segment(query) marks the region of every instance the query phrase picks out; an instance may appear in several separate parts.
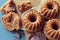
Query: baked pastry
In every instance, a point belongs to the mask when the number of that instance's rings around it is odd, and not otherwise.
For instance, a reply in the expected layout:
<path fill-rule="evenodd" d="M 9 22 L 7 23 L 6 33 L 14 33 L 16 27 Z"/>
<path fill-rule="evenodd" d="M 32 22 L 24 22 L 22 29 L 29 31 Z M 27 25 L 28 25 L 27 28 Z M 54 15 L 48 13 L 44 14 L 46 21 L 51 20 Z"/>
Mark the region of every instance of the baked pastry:
<path fill-rule="evenodd" d="M 32 8 L 32 6 L 31 2 L 25 1 L 26 2 L 19 3 L 17 6 L 18 11 L 22 13 L 27 10 L 31 8 Z"/>
<path fill-rule="evenodd" d="M 59 7 L 59 3 L 58 5 L 57 1 L 53 0 L 46 0 L 46 2 L 42 3 L 40 7 L 40 11 L 42 16 L 48 20 L 54 18 L 55 18 L 60 14 L 58 13 Z"/>
<path fill-rule="evenodd" d="M 2 18 L 2 22 L 5 28 L 10 31 L 16 30 L 20 30 L 21 26 L 21 19 L 19 15 L 14 12 L 9 12 L 9 14 L 4 15 Z"/>
<path fill-rule="evenodd" d="M 47 22 L 46 23 L 44 29 L 44 33 L 49 40 L 58 40 L 60 36 L 60 19 L 52 19 Z"/>
<path fill-rule="evenodd" d="M 6 14 L 10 12 L 18 12 L 16 10 L 16 6 L 13 0 L 9 0 L 7 3 L 2 6 L 1 11 Z"/>
<path fill-rule="evenodd" d="M 37 32 L 41 30 L 43 26 L 44 22 L 44 20 L 42 16 L 41 17 L 40 13 L 34 10 L 32 10 L 28 12 L 24 15 L 23 21 L 22 19 L 23 23 L 22 21 L 23 25 L 23 27 L 27 30 L 25 31 L 32 32 Z"/>

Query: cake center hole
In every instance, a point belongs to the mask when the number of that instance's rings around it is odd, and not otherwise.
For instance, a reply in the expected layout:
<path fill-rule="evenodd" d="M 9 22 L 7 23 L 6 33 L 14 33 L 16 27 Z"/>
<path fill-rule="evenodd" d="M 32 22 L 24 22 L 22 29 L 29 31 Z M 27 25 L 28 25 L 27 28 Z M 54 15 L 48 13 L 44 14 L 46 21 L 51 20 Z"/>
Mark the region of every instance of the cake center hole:
<path fill-rule="evenodd" d="M 35 22 L 36 21 L 36 17 L 33 15 L 32 16 L 31 15 L 29 19 L 31 22 Z"/>
<path fill-rule="evenodd" d="M 53 5 L 50 3 L 48 3 L 47 6 L 48 9 L 53 9 Z"/>
<path fill-rule="evenodd" d="M 54 30 L 58 30 L 59 26 L 55 23 L 54 24 L 53 22 L 52 27 Z"/>

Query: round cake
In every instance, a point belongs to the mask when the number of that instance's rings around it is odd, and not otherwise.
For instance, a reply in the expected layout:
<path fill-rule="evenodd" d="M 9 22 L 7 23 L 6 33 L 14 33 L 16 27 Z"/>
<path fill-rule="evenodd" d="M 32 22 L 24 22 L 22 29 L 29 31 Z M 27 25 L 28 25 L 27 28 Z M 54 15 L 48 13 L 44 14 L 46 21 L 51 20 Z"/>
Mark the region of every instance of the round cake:
<path fill-rule="evenodd" d="M 43 18 L 40 14 L 40 13 L 34 10 L 32 10 L 28 12 L 24 15 L 24 17 L 22 21 L 23 21 L 23 26 L 26 30 L 28 32 L 37 32 L 41 30 L 43 26 L 44 23 L 44 19 Z"/>
<path fill-rule="evenodd" d="M 47 21 L 44 28 L 44 33 L 48 39 L 53 40 L 58 40 L 60 36 L 60 19 L 52 19 L 48 21 Z"/>
<path fill-rule="evenodd" d="M 40 9 L 41 15 L 48 20 L 54 18 L 55 18 L 60 14 L 58 13 L 59 7 L 59 3 L 58 5 L 57 1 L 53 0 L 46 0 L 45 2 L 41 4 Z"/>
<path fill-rule="evenodd" d="M 23 2 L 17 5 L 17 7 L 18 11 L 22 13 L 31 8 L 32 8 L 32 6 L 31 2 L 30 2 L 27 1 Z"/>
<path fill-rule="evenodd" d="M 9 14 L 4 15 L 2 18 L 2 22 L 5 28 L 10 31 L 16 30 L 20 30 L 21 26 L 21 19 L 19 15 L 17 13 L 13 12 L 9 12 Z"/>

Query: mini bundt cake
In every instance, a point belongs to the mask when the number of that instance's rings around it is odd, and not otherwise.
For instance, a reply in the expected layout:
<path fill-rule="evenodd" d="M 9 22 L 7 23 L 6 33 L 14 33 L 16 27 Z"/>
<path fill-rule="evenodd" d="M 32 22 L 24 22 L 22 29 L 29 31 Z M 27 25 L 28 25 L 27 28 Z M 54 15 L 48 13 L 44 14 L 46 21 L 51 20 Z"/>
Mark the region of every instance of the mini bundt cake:
<path fill-rule="evenodd" d="M 55 18 L 60 14 L 58 13 L 59 7 L 59 3 L 58 5 L 57 1 L 51 0 L 46 0 L 46 2 L 42 3 L 40 7 L 40 11 L 42 16 L 48 20 L 54 18 Z"/>
<path fill-rule="evenodd" d="M 5 28 L 10 31 L 16 30 L 20 30 L 21 26 L 21 19 L 19 15 L 14 12 L 9 12 L 9 14 L 4 15 L 2 18 L 2 22 Z"/>
<path fill-rule="evenodd" d="M 46 23 L 44 29 L 44 33 L 49 40 L 58 40 L 60 37 L 60 19 L 52 19 L 47 22 Z"/>
<path fill-rule="evenodd" d="M 44 20 L 42 16 L 41 17 L 40 13 L 35 10 L 32 10 L 28 12 L 24 15 L 23 21 L 22 19 L 23 23 L 23 26 L 27 32 L 37 32 L 41 30 L 43 26 Z"/>
<path fill-rule="evenodd" d="M 26 1 L 24 2 L 23 2 L 17 5 L 17 7 L 18 11 L 22 13 L 27 10 L 31 8 L 32 8 L 32 6 L 31 2 Z"/>
<path fill-rule="evenodd" d="M 16 6 L 13 0 L 8 0 L 8 2 L 2 6 L 1 11 L 6 14 L 8 14 L 10 12 L 18 12 L 16 10 Z"/>

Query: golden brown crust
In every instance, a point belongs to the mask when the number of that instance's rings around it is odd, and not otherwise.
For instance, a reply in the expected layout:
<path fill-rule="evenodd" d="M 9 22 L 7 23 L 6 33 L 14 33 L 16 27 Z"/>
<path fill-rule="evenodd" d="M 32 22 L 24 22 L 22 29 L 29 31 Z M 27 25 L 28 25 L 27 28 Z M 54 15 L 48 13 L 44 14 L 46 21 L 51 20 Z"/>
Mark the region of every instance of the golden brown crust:
<path fill-rule="evenodd" d="M 21 19 L 19 15 L 14 12 L 10 12 L 10 13 L 3 16 L 2 18 L 2 22 L 5 28 L 10 31 L 16 30 L 20 30 L 21 26 Z"/>
<path fill-rule="evenodd" d="M 4 4 L 1 8 L 1 11 L 6 14 L 10 12 L 16 12 L 16 8 L 15 4 L 13 0 L 8 0 L 8 2 Z"/>
<path fill-rule="evenodd" d="M 50 21 L 46 22 L 44 29 L 44 33 L 48 39 L 53 40 L 58 40 L 59 39 L 60 31 L 60 19 L 51 19 L 53 20 L 48 20 Z"/>
<path fill-rule="evenodd" d="M 50 19 L 55 18 L 59 15 L 58 11 L 59 9 L 59 5 L 56 1 L 52 0 L 46 0 L 46 2 L 42 4 L 41 3 L 41 7 L 40 11 L 43 16 L 47 19 Z"/>
<path fill-rule="evenodd" d="M 23 20 L 23 25 L 26 30 L 26 31 L 31 32 L 37 32 L 41 30 L 43 26 L 44 21 L 42 17 L 39 12 L 38 12 L 34 10 L 31 11 L 25 14 L 23 19 L 22 22 Z"/>
<path fill-rule="evenodd" d="M 31 2 L 27 2 L 29 1 L 25 2 L 27 1 L 23 2 L 17 5 L 17 7 L 18 11 L 22 13 L 27 10 L 31 8 L 32 8 L 32 6 Z"/>

